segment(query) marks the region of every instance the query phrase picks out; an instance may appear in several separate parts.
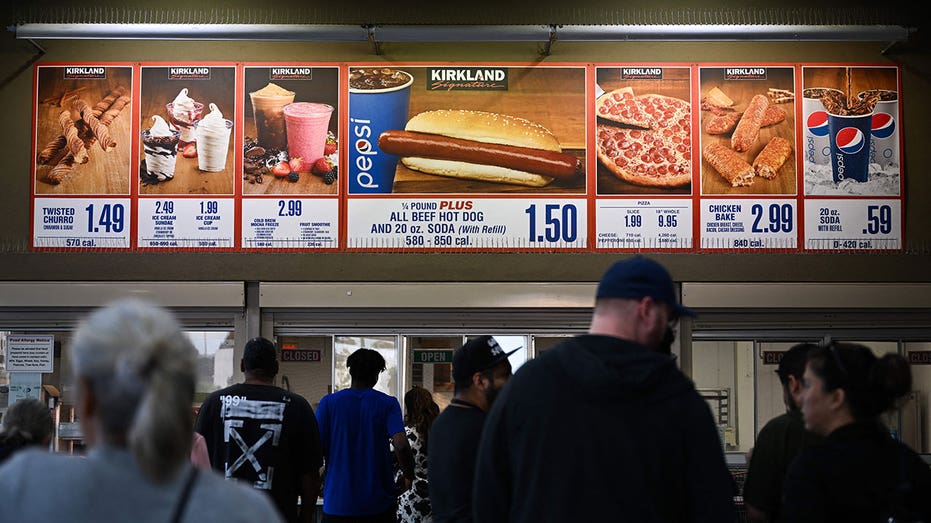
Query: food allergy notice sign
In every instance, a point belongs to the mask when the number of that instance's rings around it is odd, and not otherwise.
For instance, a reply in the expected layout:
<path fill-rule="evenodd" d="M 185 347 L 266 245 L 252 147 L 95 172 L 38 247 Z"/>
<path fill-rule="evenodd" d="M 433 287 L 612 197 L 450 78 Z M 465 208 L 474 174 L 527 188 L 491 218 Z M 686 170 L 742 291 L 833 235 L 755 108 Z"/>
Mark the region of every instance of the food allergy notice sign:
<path fill-rule="evenodd" d="M 54 335 L 7 335 L 7 352 L 6 371 L 11 372 L 28 372 L 49 373 L 53 372 L 54 340 Z"/>

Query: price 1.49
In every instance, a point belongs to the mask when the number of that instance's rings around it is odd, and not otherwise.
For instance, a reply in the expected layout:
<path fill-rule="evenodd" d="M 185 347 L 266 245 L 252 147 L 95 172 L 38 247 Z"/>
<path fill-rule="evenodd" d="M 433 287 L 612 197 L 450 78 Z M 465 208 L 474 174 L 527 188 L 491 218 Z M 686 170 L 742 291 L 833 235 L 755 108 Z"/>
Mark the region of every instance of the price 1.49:
<path fill-rule="evenodd" d="M 577 207 L 573 204 L 544 204 L 543 209 L 543 231 L 538 233 L 537 212 L 537 204 L 531 204 L 524 212 L 528 214 L 529 230 L 529 239 L 530 243 L 541 242 L 560 242 L 570 243 L 576 241 L 578 232 L 577 215 Z"/>
<path fill-rule="evenodd" d="M 106 204 L 100 205 L 99 214 L 95 214 L 96 208 L 94 204 L 90 204 L 84 209 L 87 211 L 88 225 L 88 233 L 97 233 L 102 231 L 108 233 L 119 233 L 123 231 L 124 227 L 124 208 L 123 204 L 115 203 L 117 204 Z"/>

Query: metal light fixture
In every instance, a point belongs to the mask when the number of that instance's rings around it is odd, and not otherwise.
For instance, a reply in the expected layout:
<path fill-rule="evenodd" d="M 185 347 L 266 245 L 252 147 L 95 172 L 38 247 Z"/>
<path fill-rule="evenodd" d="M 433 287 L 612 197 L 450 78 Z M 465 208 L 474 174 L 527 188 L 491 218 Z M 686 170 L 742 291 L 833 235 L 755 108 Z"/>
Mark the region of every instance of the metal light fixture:
<path fill-rule="evenodd" d="M 238 24 L 66 23 L 25 23 L 9 27 L 19 39 L 120 39 L 143 40 L 242 40 L 265 41 L 352 42 L 514 42 L 545 41 L 585 42 L 608 41 L 873 41 L 896 42 L 906 41 L 913 29 L 897 25 L 818 25 L 730 24 L 710 25 L 698 24 L 656 25 L 646 24 L 616 25 L 380 25 L 376 26 L 328 24 Z"/>

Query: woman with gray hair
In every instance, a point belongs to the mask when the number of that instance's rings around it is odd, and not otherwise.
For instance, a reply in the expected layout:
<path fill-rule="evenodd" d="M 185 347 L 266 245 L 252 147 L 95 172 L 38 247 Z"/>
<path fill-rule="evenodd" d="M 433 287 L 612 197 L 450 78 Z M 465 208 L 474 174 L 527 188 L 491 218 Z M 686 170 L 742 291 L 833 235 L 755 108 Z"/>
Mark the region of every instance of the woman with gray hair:
<path fill-rule="evenodd" d="M 247 487 L 223 480 L 220 476 L 192 467 L 189 461 L 192 437 L 191 409 L 195 387 L 195 350 L 173 316 L 162 308 L 134 300 L 122 300 L 96 311 L 83 321 L 75 333 L 71 349 L 76 395 L 76 408 L 89 452 L 86 460 L 32 451 L 19 452 L 0 469 L 0 521 L 36 522 L 57 521 L 128 521 L 145 522 L 282 521 L 266 496 Z M 57 492 L 50 498 L 46 492 Z"/>

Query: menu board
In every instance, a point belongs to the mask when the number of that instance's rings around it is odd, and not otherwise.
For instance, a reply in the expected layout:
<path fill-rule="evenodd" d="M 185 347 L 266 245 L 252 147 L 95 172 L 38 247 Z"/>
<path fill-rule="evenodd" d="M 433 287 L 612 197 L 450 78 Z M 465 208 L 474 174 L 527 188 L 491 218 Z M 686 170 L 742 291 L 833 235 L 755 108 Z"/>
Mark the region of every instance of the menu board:
<path fill-rule="evenodd" d="M 32 202 L 32 242 L 34 248 L 86 249 L 90 248 L 127 249 L 131 248 L 131 158 L 134 144 L 131 103 L 135 76 L 131 64 L 86 64 L 38 65 L 35 69 L 35 95 L 33 123 Z"/>
<path fill-rule="evenodd" d="M 32 181 L 32 245 L 36 250 L 379 251 L 391 252 L 526 251 L 895 251 L 904 247 L 900 68 L 890 65 L 750 63 L 266 63 L 94 63 L 40 64 L 35 67 Z"/>
<path fill-rule="evenodd" d="M 430 65 L 354 66 L 349 69 L 349 130 L 351 143 L 348 162 L 347 248 L 464 249 L 522 249 L 583 248 L 587 247 L 586 108 L 586 68 L 578 66 L 509 66 L 478 64 L 469 66 Z"/>
<path fill-rule="evenodd" d="M 339 204 L 338 177 L 340 167 L 340 104 L 339 93 L 340 69 L 335 66 L 322 66 L 311 64 L 266 64 L 244 66 L 242 145 L 243 160 L 242 185 L 241 246 L 247 249 L 338 249 Z"/>

